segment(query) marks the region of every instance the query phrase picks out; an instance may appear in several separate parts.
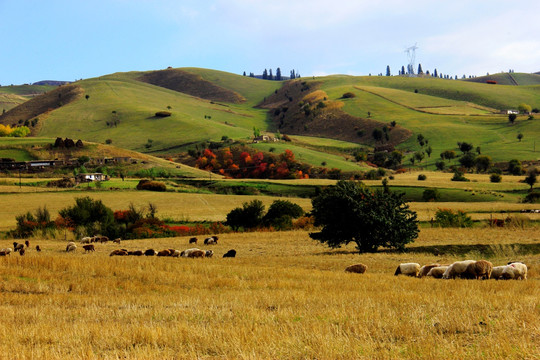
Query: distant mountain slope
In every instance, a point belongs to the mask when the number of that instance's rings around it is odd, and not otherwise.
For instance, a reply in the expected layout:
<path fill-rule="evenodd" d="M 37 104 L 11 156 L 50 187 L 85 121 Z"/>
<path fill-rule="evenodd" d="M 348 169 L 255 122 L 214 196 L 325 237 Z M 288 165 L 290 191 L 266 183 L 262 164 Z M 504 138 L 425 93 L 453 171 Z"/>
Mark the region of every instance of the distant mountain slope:
<path fill-rule="evenodd" d="M 69 81 L 65 81 L 47 80 L 43 80 L 34 83 L 31 85 L 45 85 L 54 86 L 58 86 L 70 83 Z"/>
<path fill-rule="evenodd" d="M 42 95 L 33 98 L 17 106 L 4 114 L 0 115 L 0 123 L 14 126 L 19 124 L 21 120 L 26 121 L 46 114 L 54 110 L 70 103 L 78 98 L 82 97 L 83 89 L 77 85 L 63 85 L 65 86 L 60 86 Z M 35 129 L 31 128 L 32 132 L 35 133 Z"/>
<path fill-rule="evenodd" d="M 516 85 L 520 86 L 533 85 L 540 85 L 540 74 L 516 73 L 500 73 L 478 77 L 474 78 L 466 79 L 463 80 L 470 82 L 486 83 L 489 81 L 496 81 L 500 85 Z"/>
<path fill-rule="evenodd" d="M 137 78 L 137 80 L 194 96 L 209 100 L 232 103 L 241 103 L 245 101 L 244 97 L 234 91 L 224 88 L 204 79 L 199 75 L 190 73 L 179 69 L 168 69 L 149 72 Z"/>

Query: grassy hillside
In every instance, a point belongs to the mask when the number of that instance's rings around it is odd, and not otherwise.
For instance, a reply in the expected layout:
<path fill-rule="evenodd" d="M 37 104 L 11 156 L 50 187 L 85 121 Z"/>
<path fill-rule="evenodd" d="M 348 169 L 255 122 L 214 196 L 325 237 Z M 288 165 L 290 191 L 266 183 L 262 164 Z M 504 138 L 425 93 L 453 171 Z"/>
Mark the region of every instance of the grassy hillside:
<path fill-rule="evenodd" d="M 485 76 L 468 79 L 466 81 L 482 83 L 486 83 L 488 80 L 495 81 L 500 85 L 517 85 L 521 86 L 528 85 L 540 85 L 540 74 L 518 73 L 499 73 L 497 74 L 487 75 Z"/>
<path fill-rule="evenodd" d="M 396 122 L 398 131 L 391 132 L 389 142 L 406 151 L 414 151 L 419 148 L 415 140 L 419 132 L 429 139 L 434 154 L 426 163 L 431 166 L 440 152 L 447 149 L 455 149 L 458 141 L 471 142 L 497 161 L 508 160 L 512 158 L 535 160 L 540 157 L 534 150 L 534 140 L 540 138 L 540 122 L 520 115 L 514 125 L 509 124 L 507 116 L 498 112 L 524 103 L 540 108 L 540 85 L 512 86 L 429 78 L 387 77 L 379 76 L 357 77 L 336 75 L 326 77 L 300 79 L 309 89 L 296 95 L 289 113 L 304 111 L 293 106 L 310 102 L 311 110 L 319 111 L 315 105 L 322 101 L 326 105 L 317 121 L 291 116 L 289 126 L 279 130 L 286 134 L 295 128 L 295 135 L 342 140 L 355 144 L 385 145 L 375 143 L 371 136 L 373 129 Z M 184 151 L 203 141 L 218 141 L 224 136 L 236 140 L 250 140 L 253 135 L 253 128 L 271 132 L 278 130 L 280 124 L 275 122 L 273 106 L 285 106 L 289 99 L 283 96 L 282 82 L 266 81 L 213 70 L 194 68 L 183 68 L 158 71 L 118 73 L 81 81 L 74 84 L 85 95 L 50 112 L 41 124 L 38 135 L 53 138 L 58 136 L 77 138 L 100 143 L 110 139 L 115 146 L 142 152 L 169 153 Z M 319 167 L 328 151 L 342 159 L 348 150 L 334 146 L 321 146 L 308 140 L 288 145 L 294 146 L 299 154 L 307 148 L 313 155 L 299 155 Z M 235 94 L 241 101 L 226 102 L 207 96 L 212 92 L 208 89 L 218 89 L 220 94 Z M 177 78 L 192 79 L 174 90 L 164 87 L 168 81 Z M 522 83 L 531 82 L 529 74 L 511 74 Z M 201 84 L 208 86 L 207 92 L 195 96 L 193 90 Z M 358 168 L 355 164 L 340 160 L 340 169 Z M 161 118 L 154 116 L 157 111 L 171 111 L 171 117 Z M 342 100 L 345 92 L 352 92 L 356 97 Z M 139 81 L 141 77 L 153 78 L 153 84 Z M 6 113 L 15 121 L 21 114 L 12 115 L 15 109 Z M 269 106 L 265 109 L 255 107 L 263 102 Z M 521 132 L 524 136 L 520 143 L 516 137 Z M 275 146 L 259 144 L 259 148 L 269 148 Z"/>

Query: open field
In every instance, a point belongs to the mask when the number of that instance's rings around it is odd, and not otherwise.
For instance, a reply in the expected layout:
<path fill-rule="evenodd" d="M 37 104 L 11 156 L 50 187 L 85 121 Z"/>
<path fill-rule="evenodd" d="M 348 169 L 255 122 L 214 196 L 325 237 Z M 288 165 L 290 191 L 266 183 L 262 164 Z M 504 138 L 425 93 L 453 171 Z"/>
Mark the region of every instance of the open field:
<path fill-rule="evenodd" d="M 220 236 L 220 244 L 212 247 L 216 255 L 211 259 L 109 257 L 108 253 L 119 245 L 96 244 L 97 252 L 89 254 L 64 252 L 65 242 L 31 239 L 32 245 L 39 244 L 44 250 L 39 254 L 30 249 L 24 257 L 15 254 L 0 260 L 2 302 L 0 306 L 3 315 L 0 350 L 11 358 L 132 359 L 393 359 L 535 359 L 539 358 L 540 314 L 538 306 L 540 270 L 538 231 L 511 229 L 424 229 L 408 253 L 385 252 L 357 255 L 352 246 L 333 251 L 309 239 L 306 232 L 228 234 Z M 529 281 L 495 281 L 418 279 L 392 276 L 396 267 L 401 262 L 445 263 L 468 258 L 486 258 L 497 266 L 511 260 L 522 260 L 529 265 Z M 187 238 L 124 241 L 120 246 L 129 249 L 189 248 Z M 344 273 L 345 266 L 360 262 L 368 265 L 368 272 L 362 275 Z M 436 246 L 454 252 L 436 257 L 429 250 Z M 224 259 L 220 256 L 232 247 L 239 252 L 235 259 Z M 486 253 L 475 251 L 483 243 Z M 1 246 L 8 246 L 11 241 L 4 240 Z"/>

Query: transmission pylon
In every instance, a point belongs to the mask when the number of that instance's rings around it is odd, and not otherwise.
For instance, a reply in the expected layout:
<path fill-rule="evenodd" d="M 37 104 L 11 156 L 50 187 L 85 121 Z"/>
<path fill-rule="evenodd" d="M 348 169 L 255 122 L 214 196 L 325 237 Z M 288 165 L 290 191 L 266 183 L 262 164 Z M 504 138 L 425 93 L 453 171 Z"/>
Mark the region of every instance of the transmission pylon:
<path fill-rule="evenodd" d="M 406 48 L 405 51 L 407 54 L 408 61 L 407 72 L 408 76 L 413 77 L 415 76 L 415 69 L 414 71 L 415 65 L 415 52 L 417 48 L 418 50 L 417 43 L 414 44 L 416 45 Z"/>

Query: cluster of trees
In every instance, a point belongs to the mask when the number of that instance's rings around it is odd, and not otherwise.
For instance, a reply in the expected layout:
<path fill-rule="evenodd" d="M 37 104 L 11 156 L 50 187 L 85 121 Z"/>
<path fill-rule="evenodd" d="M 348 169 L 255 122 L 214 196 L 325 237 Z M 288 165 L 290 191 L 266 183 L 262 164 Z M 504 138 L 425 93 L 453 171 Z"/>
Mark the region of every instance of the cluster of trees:
<path fill-rule="evenodd" d="M 423 159 L 425 159 L 426 155 L 427 155 L 429 159 L 432 153 L 432 148 L 429 144 L 429 140 L 423 135 L 422 134 L 418 134 L 416 139 L 418 144 L 420 145 L 421 149 L 417 151 L 412 155 L 410 159 L 409 160 L 413 166 L 416 162 L 421 163 Z"/>
<path fill-rule="evenodd" d="M 242 207 L 238 207 L 234 209 L 227 214 L 227 219 L 225 224 L 229 226 L 236 231 L 243 229 L 246 230 L 264 227 L 269 228 L 273 228 L 279 230 L 285 230 L 293 228 L 293 220 L 301 217 L 304 213 L 303 209 L 298 205 L 286 200 L 277 200 L 272 203 L 265 214 L 265 207 L 261 200 L 253 200 L 250 202 L 243 203 Z"/>
<path fill-rule="evenodd" d="M 262 75 L 256 75 L 252 72 L 249 73 L 249 77 L 258 78 L 260 78 L 266 80 L 274 80 L 279 81 L 283 80 L 300 78 L 300 73 L 299 75 L 298 70 L 295 71 L 294 69 L 290 71 L 290 76 L 288 77 L 282 76 L 281 69 L 278 67 L 276 70 L 275 75 L 273 75 L 272 69 L 266 70 L 268 69 L 264 69 Z M 243 75 L 243 76 L 247 76 L 246 72 L 244 70 Z"/>
<path fill-rule="evenodd" d="M 30 134 L 30 129 L 26 126 L 21 126 L 11 127 L 10 125 L 6 125 L 0 124 L 0 137 L 25 137 Z"/>
<path fill-rule="evenodd" d="M 434 71 L 430 74 L 429 69 L 424 73 L 421 63 L 420 65 L 419 63 L 416 72 L 415 72 L 413 67 L 409 64 L 406 69 L 403 65 L 399 71 L 398 69 L 398 75 L 411 75 L 415 74 L 422 75 L 430 75 L 433 77 L 437 77 L 443 79 L 453 79 L 458 80 L 458 75 L 453 76 L 445 74 L 439 73 L 435 67 Z M 391 70 L 389 65 L 387 65 L 386 70 L 386 76 L 392 76 Z M 462 79 L 466 79 L 466 75 L 463 75 Z M 470 75 L 469 78 L 473 78 Z M 378 74 L 381 75 L 383 74 Z"/>
<path fill-rule="evenodd" d="M 311 166 L 297 162 L 294 153 L 289 150 L 285 150 L 282 154 L 277 155 L 260 152 L 247 147 L 237 146 L 221 148 L 213 151 L 210 149 L 205 149 L 202 154 L 196 161 L 196 167 L 209 171 L 216 172 L 222 175 L 234 178 L 274 178 L 278 179 L 297 178 L 308 178 L 312 175 L 319 176 L 325 174 L 326 169 L 312 168 Z"/>
<path fill-rule="evenodd" d="M 137 238 L 170 237 L 216 233 L 229 231 L 220 223 L 213 223 L 208 227 L 198 224 L 191 226 L 169 226 L 163 221 L 156 217 L 157 209 L 154 204 L 149 203 L 147 208 L 136 208 L 132 203 L 127 210 L 113 211 L 99 200 L 94 200 L 89 197 L 76 198 L 74 205 L 60 210 L 57 218 L 53 221 L 46 207 L 38 208 L 34 213 L 30 212 L 16 217 L 17 225 L 15 229 L 9 232 L 9 236 L 17 238 L 24 238 L 39 235 L 52 234 L 58 231 L 71 231 L 78 238 L 100 234 L 112 238 L 121 237 L 125 239 Z"/>

